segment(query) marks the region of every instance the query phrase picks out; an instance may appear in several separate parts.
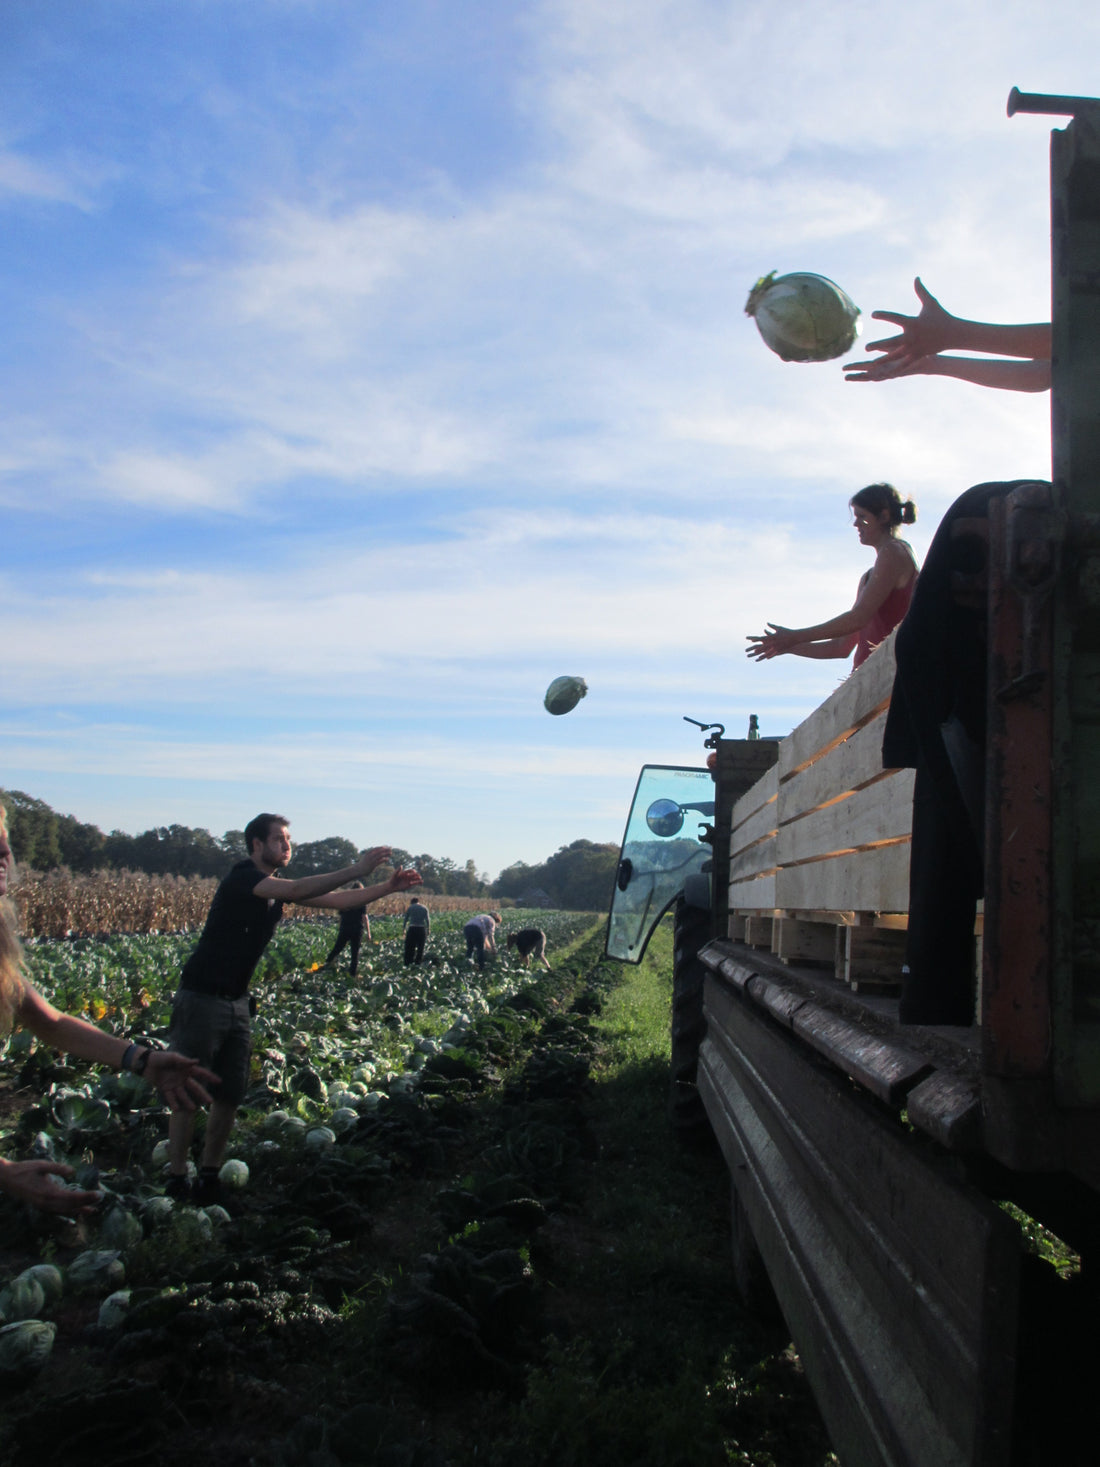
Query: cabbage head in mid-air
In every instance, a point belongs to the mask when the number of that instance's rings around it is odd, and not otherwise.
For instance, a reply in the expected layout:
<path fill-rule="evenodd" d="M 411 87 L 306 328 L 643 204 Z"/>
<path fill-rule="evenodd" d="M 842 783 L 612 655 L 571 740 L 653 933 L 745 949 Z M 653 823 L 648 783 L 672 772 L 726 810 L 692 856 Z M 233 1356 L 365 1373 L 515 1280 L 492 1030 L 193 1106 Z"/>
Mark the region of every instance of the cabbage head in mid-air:
<path fill-rule="evenodd" d="M 832 281 L 820 275 L 800 272 L 779 276 L 774 271 L 757 281 L 750 292 L 744 313 L 753 317 L 766 344 L 785 361 L 820 362 L 837 358 L 850 350 L 861 329 L 859 309 L 842 289 Z"/>
<path fill-rule="evenodd" d="M 553 680 L 549 686 L 544 697 L 544 706 L 548 712 L 554 715 L 562 715 L 571 711 L 587 693 L 587 685 L 583 677 L 571 676 L 562 676 Z"/>

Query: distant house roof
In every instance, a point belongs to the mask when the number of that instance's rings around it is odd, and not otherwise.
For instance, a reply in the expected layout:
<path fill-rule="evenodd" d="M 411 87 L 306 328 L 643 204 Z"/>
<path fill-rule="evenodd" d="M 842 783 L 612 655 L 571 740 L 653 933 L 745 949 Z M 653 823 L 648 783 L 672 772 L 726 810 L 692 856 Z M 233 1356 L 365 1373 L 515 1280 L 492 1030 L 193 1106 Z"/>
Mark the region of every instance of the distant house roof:
<path fill-rule="evenodd" d="M 517 899 L 517 905 L 526 908 L 551 908 L 555 905 L 553 899 L 544 889 L 535 887 L 527 889 Z"/>

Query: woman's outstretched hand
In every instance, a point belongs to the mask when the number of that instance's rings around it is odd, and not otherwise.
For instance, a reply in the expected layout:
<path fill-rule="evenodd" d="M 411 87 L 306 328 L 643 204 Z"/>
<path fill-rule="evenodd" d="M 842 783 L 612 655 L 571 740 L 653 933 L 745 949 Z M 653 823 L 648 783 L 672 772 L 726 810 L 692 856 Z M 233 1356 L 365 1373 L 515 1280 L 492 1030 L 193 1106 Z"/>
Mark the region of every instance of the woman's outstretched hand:
<path fill-rule="evenodd" d="M 958 344 L 956 340 L 958 322 L 923 285 L 919 277 L 914 282 L 914 288 L 921 305 L 921 311 L 915 316 L 885 311 L 872 311 L 872 319 L 888 321 L 901 328 L 900 335 L 868 343 L 864 349 L 868 352 L 882 352 L 882 356 L 871 362 L 857 361 L 844 364 L 842 369 L 848 381 L 875 381 L 922 372 L 922 361 Z"/>
<path fill-rule="evenodd" d="M 767 623 L 768 630 L 763 634 L 749 636 L 747 640 L 750 644 L 746 649 L 746 655 L 751 659 L 763 661 L 788 652 L 799 642 L 798 634 L 790 629 L 775 624 Z"/>

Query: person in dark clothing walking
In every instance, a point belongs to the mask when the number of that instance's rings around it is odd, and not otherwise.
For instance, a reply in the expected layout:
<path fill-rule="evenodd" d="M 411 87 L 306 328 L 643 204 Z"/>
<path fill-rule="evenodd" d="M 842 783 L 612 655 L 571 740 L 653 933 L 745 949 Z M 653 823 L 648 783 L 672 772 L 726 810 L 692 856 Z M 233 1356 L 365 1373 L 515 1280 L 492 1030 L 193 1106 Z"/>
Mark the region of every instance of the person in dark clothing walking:
<path fill-rule="evenodd" d="M 322 969 L 332 966 L 345 947 L 350 946 L 349 976 L 357 978 L 360 945 L 364 935 L 369 943 L 371 939 L 370 923 L 363 905 L 344 909 L 340 914 L 337 938 L 332 949 L 322 965 Z M 362 890 L 362 882 L 351 883 L 351 890 Z"/>
<path fill-rule="evenodd" d="M 404 965 L 420 962 L 423 956 L 426 938 L 430 931 L 430 917 L 427 907 L 414 896 L 405 914 L 403 923 L 404 933 Z"/>

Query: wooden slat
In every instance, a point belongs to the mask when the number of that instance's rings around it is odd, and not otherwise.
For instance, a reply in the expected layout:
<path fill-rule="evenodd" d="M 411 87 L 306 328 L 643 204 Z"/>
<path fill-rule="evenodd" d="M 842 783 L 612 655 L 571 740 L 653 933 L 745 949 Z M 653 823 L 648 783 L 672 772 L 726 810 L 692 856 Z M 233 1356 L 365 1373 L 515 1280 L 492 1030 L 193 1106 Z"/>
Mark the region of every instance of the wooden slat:
<path fill-rule="evenodd" d="M 775 919 L 773 938 L 773 951 L 783 962 L 806 963 L 825 963 L 832 968 L 835 960 L 836 925 L 812 922 L 790 917 L 780 917 Z"/>
<path fill-rule="evenodd" d="M 777 768 L 774 764 L 750 789 L 734 803 L 731 818 L 731 828 L 735 829 L 769 802 L 775 798 L 778 790 L 778 775 Z"/>
<path fill-rule="evenodd" d="M 820 756 L 840 739 L 846 737 L 888 703 L 892 688 L 895 668 L 893 646 L 895 633 L 821 705 L 780 744 L 778 767 L 780 782 Z"/>
<path fill-rule="evenodd" d="M 728 905 L 731 910 L 744 910 L 748 911 L 771 910 L 775 909 L 776 878 L 774 874 L 753 879 L 739 880 L 730 884 Z"/>
<path fill-rule="evenodd" d="M 777 864 L 782 867 L 805 860 L 910 835 L 914 770 L 902 770 L 888 775 L 846 799 L 779 827 L 777 839 Z"/>
<path fill-rule="evenodd" d="M 784 913 L 784 915 L 796 916 L 805 921 L 829 923 L 832 927 L 841 927 L 849 925 L 855 925 L 862 915 L 850 910 L 816 909 L 806 909 L 795 912 Z"/>
<path fill-rule="evenodd" d="M 806 998 L 798 993 L 783 987 L 759 975 L 753 975 L 744 986 L 744 991 L 754 1003 L 766 1010 L 787 1028 L 793 1027 L 796 1014 L 807 1004 Z"/>
<path fill-rule="evenodd" d="M 900 1105 L 917 1080 L 927 1074 L 931 1067 L 925 1056 L 898 1043 L 870 1034 L 842 1017 L 816 1004 L 807 1002 L 792 1011 L 791 1023 L 794 1031 L 866 1089 L 890 1105 Z"/>
<path fill-rule="evenodd" d="M 851 907 L 863 911 L 906 912 L 908 908 L 909 843 L 904 842 L 874 850 L 855 852 L 830 859 L 779 869 L 774 879 L 774 905 L 784 909 Z M 748 906 L 746 901 L 738 901 L 738 906 Z"/>
<path fill-rule="evenodd" d="M 761 841 L 744 851 L 731 857 L 730 864 L 731 886 L 734 880 L 744 880 L 762 873 L 774 871 L 778 864 L 777 839 L 775 835 Z"/>
<path fill-rule="evenodd" d="M 937 1070 L 916 1086 L 907 1097 L 907 1112 L 910 1122 L 950 1150 L 966 1151 L 977 1148 L 981 1134 L 981 1106 L 978 1088 L 973 1082 Z"/>
<path fill-rule="evenodd" d="M 772 942 L 773 919 L 769 914 L 759 916 L 749 916 L 746 921 L 745 934 L 744 940 L 747 946 L 764 948 L 770 951 Z"/>
<path fill-rule="evenodd" d="M 730 855 L 734 856 L 760 839 L 774 833 L 778 823 L 778 801 L 773 799 L 732 830 L 730 836 Z"/>
<path fill-rule="evenodd" d="M 786 821 L 800 813 L 809 811 L 882 777 L 883 769 L 881 749 L 886 714 L 880 714 L 841 743 L 828 754 L 784 783 L 780 800 L 781 818 Z"/>
<path fill-rule="evenodd" d="M 876 927 L 906 931 L 908 926 L 908 912 L 875 913 L 872 925 Z"/>
<path fill-rule="evenodd" d="M 871 926 L 838 929 L 842 940 L 836 977 L 850 984 L 858 981 L 877 980 L 900 984 L 907 934 L 905 930 L 893 930 Z"/>

